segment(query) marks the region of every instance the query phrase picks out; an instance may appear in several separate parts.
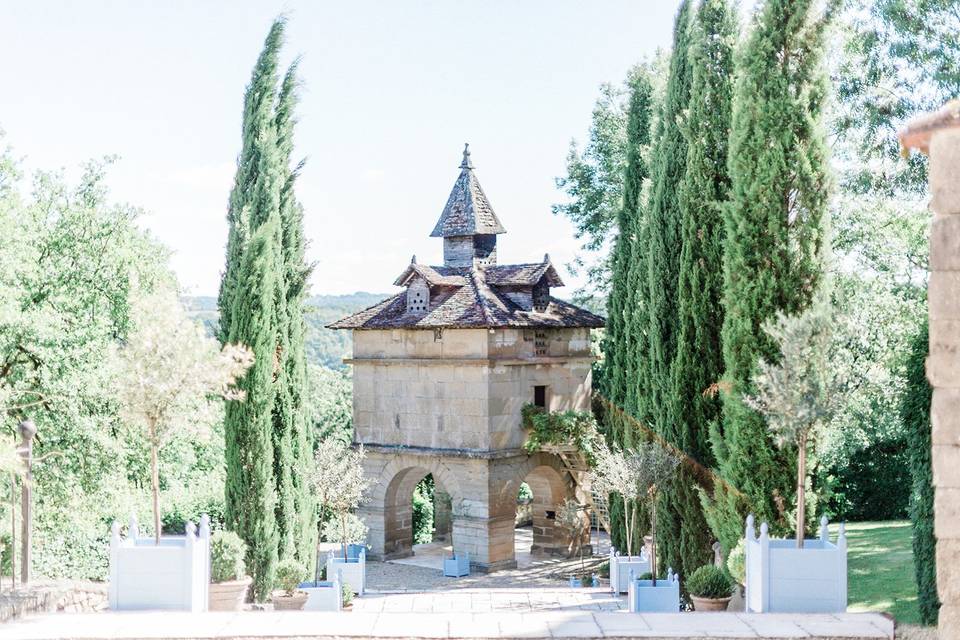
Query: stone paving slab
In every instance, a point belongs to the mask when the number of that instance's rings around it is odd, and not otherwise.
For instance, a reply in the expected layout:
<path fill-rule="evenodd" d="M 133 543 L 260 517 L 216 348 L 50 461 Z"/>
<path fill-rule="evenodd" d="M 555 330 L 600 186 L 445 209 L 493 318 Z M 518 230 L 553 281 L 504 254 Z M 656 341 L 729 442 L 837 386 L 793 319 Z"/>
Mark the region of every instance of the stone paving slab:
<path fill-rule="evenodd" d="M 110 640 L 180 638 L 213 640 L 243 638 L 375 637 L 380 638 L 671 638 L 893 638 L 893 621 L 879 614 L 768 614 L 718 613 L 633 614 L 626 612 L 598 612 L 577 610 L 480 613 L 351 612 L 336 613 L 314 612 L 231 612 L 195 614 L 176 612 L 122 612 L 46 615 L 6 624 L 0 627 L 0 636 L 5 640 Z"/>

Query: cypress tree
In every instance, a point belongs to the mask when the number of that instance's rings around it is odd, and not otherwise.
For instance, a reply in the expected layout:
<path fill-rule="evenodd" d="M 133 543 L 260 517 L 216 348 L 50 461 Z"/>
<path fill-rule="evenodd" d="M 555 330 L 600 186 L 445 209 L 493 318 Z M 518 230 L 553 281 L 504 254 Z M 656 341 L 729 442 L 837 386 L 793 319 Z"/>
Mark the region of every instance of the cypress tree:
<path fill-rule="evenodd" d="M 618 235 L 615 240 L 612 255 L 611 291 L 608 301 L 608 318 L 604 344 L 604 392 L 608 400 L 620 409 L 624 407 L 632 390 L 636 363 L 630 328 L 634 309 L 634 294 L 632 278 L 637 276 L 634 262 L 639 224 L 643 216 L 642 191 L 648 172 L 645 156 L 649 142 L 653 90 L 646 71 L 641 68 L 632 83 L 627 125 L 627 152 L 622 203 L 617 215 Z M 616 548 L 626 548 L 622 500 L 612 499 L 610 506 L 610 516 L 612 528 L 612 542 Z M 612 440 L 622 446 L 631 428 L 620 412 L 607 410 L 605 420 Z"/>
<path fill-rule="evenodd" d="M 728 196 L 727 148 L 731 114 L 734 40 L 736 36 L 736 20 L 726 0 L 703 0 L 694 19 L 689 55 L 693 71 L 688 115 L 683 132 L 687 143 L 686 170 L 677 192 L 680 213 L 681 243 L 678 284 L 678 324 L 676 354 L 670 370 L 671 442 L 688 457 L 669 487 L 663 491 L 658 520 L 662 525 L 659 548 L 665 563 L 688 575 L 711 559 L 711 537 L 696 488 L 698 480 L 695 465 L 711 466 L 713 462 L 709 444 L 709 425 L 720 417 L 720 399 L 714 394 L 704 393 L 723 376 L 723 359 L 721 345 L 723 275 L 722 271 L 723 231 L 722 206 Z"/>
<path fill-rule="evenodd" d="M 313 436 L 307 420 L 304 394 L 307 384 L 304 307 L 311 267 L 306 262 L 306 250 L 303 226 L 303 207 L 296 198 L 294 187 L 303 162 L 291 165 L 298 84 L 297 74 L 298 60 L 288 68 L 281 85 L 276 110 L 277 141 L 284 173 L 280 194 L 281 239 L 284 283 L 282 301 L 286 312 L 284 316 L 281 400 L 278 404 L 280 420 L 275 421 L 275 429 L 281 433 L 284 446 L 289 448 L 285 457 L 289 462 L 283 477 L 289 478 L 288 495 L 283 503 L 286 540 L 280 547 L 290 553 L 290 549 L 306 567 L 314 563 L 317 538 L 316 506 L 307 481 L 313 457 Z"/>
<path fill-rule="evenodd" d="M 728 166 L 731 180 L 731 198 L 725 209 L 723 329 L 722 336 L 725 370 L 722 423 L 710 432 L 721 482 L 716 484 L 705 514 L 725 550 L 729 551 L 743 534 L 743 519 L 749 511 L 770 524 L 773 534 L 790 532 L 796 457 L 775 447 L 762 417 L 743 403 L 742 394 L 752 392 L 752 379 L 759 357 L 774 362 L 780 357 L 776 346 L 760 325 L 779 311 L 789 314 L 801 313 L 809 304 L 821 278 L 829 184 L 827 151 L 821 124 L 826 85 L 822 67 L 825 29 L 830 15 L 814 16 L 814 0 L 766 0 L 758 9 L 751 32 L 739 56 L 734 96 Z"/>
<path fill-rule="evenodd" d="M 247 566 L 254 579 L 254 597 L 264 600 L 272 587 L 279 545 L 276 455 L 283 440 L 276 438 L 275 420 L 281 395 L 282 370 L 278 366 L 278 356 L 283 353 L 283 264 L 280 202 L 284 179 L 284 168 L 278 142 L 275 107 L 279 52 L 283 41 L 284 21 L 278 19 L 271 27 L 244 95 L 243 141 L 228 213 L 229 230 L 226 263 L 219 296 L 221 341 L 247 344 L 254 351 L 255 363 L 239 385 L 246 395 L 243 401 L 227 401 L 225 411 L 225 445 L 226 453 L 225 512 L 228 527 L 238 533 L 248 546 Z"/>
<path fill-rule="evenodd" d="M 681 211 L 678 193 L 685 174 L 687 159 L 687 143 L 682 130 L 682 121 L 690 99 L 692 72 L 689 55 L 691 1 L 685 0 L 680 5 L 674 26 L 673 45 L 665 96 L 658 119 L 654 151 L 651 158 L 651 187 L 646 219 L 647 296 L 648 311 L 648 363 L 649 389 L 638 390 L 649 399 L 649 417 L 656 432 L 671 441 L 675 440 L 670 418 L 670 368 L 675 352 L 677 336 L 677 292 L 681 243 L 680 234 Z"/>
<path fill-rule="evenodd" d="M 912 541 L 916 581 L 918 590 L 918 603 L 922 624 L 936 626 L 940 604 L 937 591 L 936 574 L 936 540 L 934 534 L 934 492 L 932 480 L 931 439 L 931 426 L 930 415 L 932 391 L 926 377 L 925 365 L 929 344 L 928 326 L 926 320 L 912 343 L 906 366 L 906 386 L 901 397 L 901 418 L 906 428 L 912 485 L 909 510 L 913 528 L 913 537 Z"/>

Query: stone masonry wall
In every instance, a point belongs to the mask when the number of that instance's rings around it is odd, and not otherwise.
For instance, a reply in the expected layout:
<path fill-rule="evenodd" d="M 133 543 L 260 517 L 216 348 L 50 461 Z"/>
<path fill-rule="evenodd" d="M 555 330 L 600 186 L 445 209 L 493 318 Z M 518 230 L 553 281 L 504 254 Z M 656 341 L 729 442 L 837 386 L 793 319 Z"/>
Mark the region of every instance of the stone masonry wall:
<path fill-rule="evenodd" d="M 33 581 L 26 588 L 0 593 L 0 623 L 13 619 L 36 613 L 64 612 L 73 613 L 102 611 L 108 608 L 108 589 L 105 583 L 74 581 Z"/>
<path fill-rule="evenodd" d="M 930 184 L 933 197 L 931 204 L 934 215 L 931 231 L 930 248 L 929 314 L 930 320 L 930 352 L 927 364 L 927 375 L 934 389 L 931 409 L 933 478 L 935 489 L 935 533 L 937 540 L 938 591 L 942 604 L 939 627 L 941 640 L 960 640 L 960 129 L 955 128 L 935 133 L 930 142 Z"/>

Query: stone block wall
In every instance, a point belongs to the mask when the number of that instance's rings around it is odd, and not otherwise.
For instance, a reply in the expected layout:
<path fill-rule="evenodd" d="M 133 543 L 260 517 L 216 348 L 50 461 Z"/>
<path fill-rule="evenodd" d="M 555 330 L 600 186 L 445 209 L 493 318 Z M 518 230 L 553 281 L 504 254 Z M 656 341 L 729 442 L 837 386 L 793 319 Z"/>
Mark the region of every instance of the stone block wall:
<path fill-rule="evenodd" d="M 102 611 L 108 608 L 108 586 L 103 583 L 76 581 L 48 581 L 42 580 L 32 582 L 27 586 L 0 594 L 0 623 L 13 619 L 37 613 L 51 613 L 55 612 L 80 613 Z"/>
<path fill-rule="evenodd" d="M 931 205 L 934 214 L 930 242 L 930 277 L 928 294 L 930 327 L 930 351 L 927 363 L 927 374 L 933 388 L 931 413 L 932 427 L 932 467 L 935 490 L 935 533 L 937 540 L 938 591 L 942 605 L 940 613 L 940 637 L 944 640 L 960 639 L 960 511 L 960 127 L 934 134 L 930 142 L 930 184 L 933 197 Z"/>

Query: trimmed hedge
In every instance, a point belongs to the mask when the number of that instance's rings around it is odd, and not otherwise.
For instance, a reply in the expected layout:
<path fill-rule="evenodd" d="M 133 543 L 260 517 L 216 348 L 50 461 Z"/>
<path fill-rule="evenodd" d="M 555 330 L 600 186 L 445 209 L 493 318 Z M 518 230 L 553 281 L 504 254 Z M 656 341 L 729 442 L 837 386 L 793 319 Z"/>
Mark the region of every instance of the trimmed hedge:
<path fill-rule="evenodd" d="M 932 391 L 925 376 L 925 361 L 928 351 L 928 326 L 926 320 L 911 344 L 911 349 L 907 362 L 907 385 L 901 399 L 901 417 L 907 430 L 909 461 L 909 467 L 912 478 L 912 489 L 909 508 L 913 527 L 913 546 L 916 581 L 918 586 L 918 603 L 921 620 L 928 625 L 936 625 L 940 604 L 937 594 L 934 526 L 934 495 L 932 483 L 931 456 L 931 431 L 930 412 Z"/>

